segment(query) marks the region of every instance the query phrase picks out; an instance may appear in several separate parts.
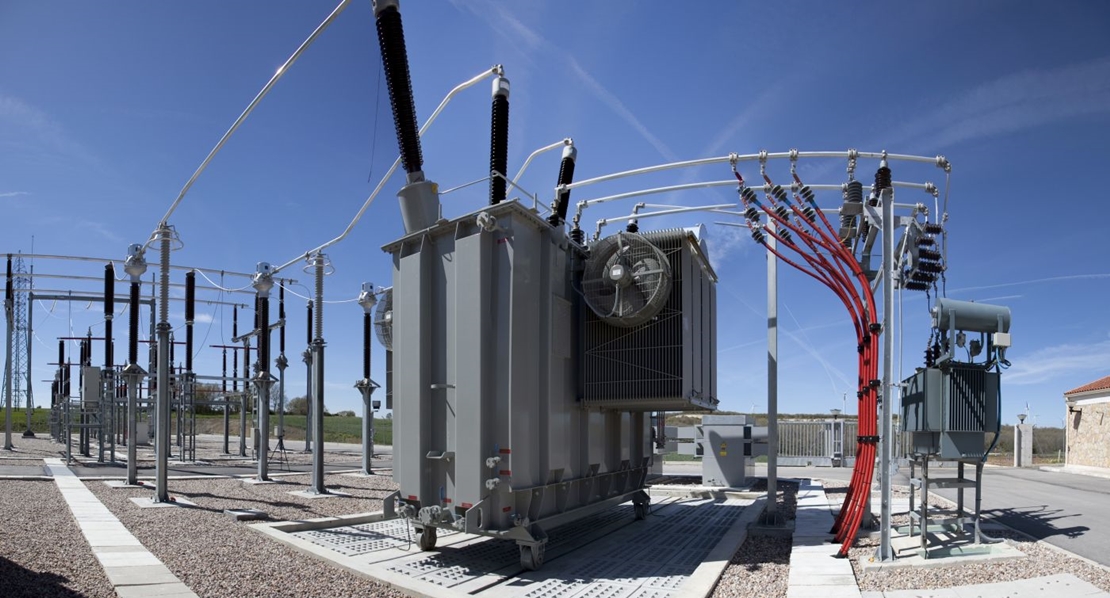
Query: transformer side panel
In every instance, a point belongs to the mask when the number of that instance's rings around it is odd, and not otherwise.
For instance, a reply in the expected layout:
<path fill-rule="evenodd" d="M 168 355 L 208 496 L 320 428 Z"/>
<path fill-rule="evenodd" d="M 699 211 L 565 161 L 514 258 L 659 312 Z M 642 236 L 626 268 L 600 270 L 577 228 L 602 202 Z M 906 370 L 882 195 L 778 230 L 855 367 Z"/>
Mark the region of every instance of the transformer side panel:
<path fill-rule="evenodd" d="M 684 242 L 683 248 L 680 254 L 684 272 L 685 288 L 687 296 L 684 300 L 683 323 L 683 345 L 688 346 L 691 356 L 688 369 L 683 369 L 684 389 L 684 397 L 697 396 L 701 390 L 704 358 L 702 340 L 702 330 L 700 318 L 702 314 L 702 284 L 700 270 Z"/>
<path fill-rule="evenodd" d="M 491 309 L 490 293 L 492 244 L 486 235 L 474 234 L 456 241 L 456 291 L 453 316 L 454 332 L 452 342 L 455 372 L 453 392 L 456 398 L 455 487 L 456 506 L 467 508 L 478 503 L 490 493 L 485 486 L 486 480 L 497 475 L 499 467 L 492 470 L 484 465 L 487 459 L 499 455 L 491 436 L 493 410 L 490 377 L 492 352 L 490 331 Z M 489 513 L 483 513 L 483 520 L 489 520 Z"/>
<path fill-rule="evenodd" d="M 423 289 L 432 257 L 419 247 L 408 254 L 395 256 L 394 290 L 394 312 L 393 317 L 395 365 L 403 365 L 394 371 L 394 404 L 396 428 L 394 432 L 395 460 L 394 479 L 399 484 L 402 497 L 426 501 L 431 496 L 432 472 L 426 455 L 430 448 L 431 433 L 428 343 L 424 338 L 431 332 L 426 328 L 432 324 L 430 314 L 430 298 Z"/>
<path fill-rule="evenodd" d="M 456 303 L 456 277 L 457 273 L 454 238 L 444 237 L 436 241 L 436 259 L 432 266 L 430 289 L 431 293 L 430 330 L 427 336 L 430 340 L 431 376 L 429 386 L 435 385 L 431 392 L 430 411 L 432 419 L 432 437 L 428 459 L 432 461 L 434 495 L 428 499 L 450 501 L 455 494 L 457 460 L 447 458 L 442 455 L 456 451 L 457 386 L 455 372 L 455 336 L 454 307 Z"/>
<path fill-rule="evenodd" d="M 506 377 L 511 405 L 510 434 L 512 483 L 514 487 L 526 487 L 542 483 L 541 462 L 542 452 L 545 447 L 541 422 L 541 403 L 545 401 L 546 388 L 542 388 L 538 366 L 541 329 L 539 322 L 542 284 L 538 284 L 541 267 L 537 234 L 529 225 L 514 226 L 512 236 L 497 246 L 507 262 L 507 276 L 503 275 L 500 282 L 509 286 L 510 303 L 507 309 L 498 314 L 509 330 L 508 360 L 498 369 L 499 375 Z"/>

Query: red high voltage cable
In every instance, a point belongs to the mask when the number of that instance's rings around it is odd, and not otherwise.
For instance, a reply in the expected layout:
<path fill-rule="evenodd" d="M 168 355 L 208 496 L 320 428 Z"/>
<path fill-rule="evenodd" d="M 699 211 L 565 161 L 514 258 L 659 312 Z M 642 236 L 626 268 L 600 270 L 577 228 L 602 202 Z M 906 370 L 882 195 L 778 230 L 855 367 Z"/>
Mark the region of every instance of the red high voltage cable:
<path fill-rule="evenodd" d="M 778 207 L 775 196 L 790 209 L 800 222 L 809 222 L 816 236 L 803 228 L 793 224 L 778 211 L 769 209 L 754 199 L 754 194 L 743 194 L 743 177 L 733 170 L 742 188 L 741 196 L 746 208 L 752 202 L 779 224 L 799 237 L 813 254 L 805 252 L 792 241 L 788 234 L 770 230 L 766 232 L 802 257 L 814 270 L 809 269 L 788 258 L 777 250 L 767 247 L 778 258 L 824 284 L 840 298 L 852 317 L 857 335 L 859 420 L 856 464 L 846 498 L 833 528 L 837 541 L 842 543 L 840 555 L 846 555 L 861 524 L 870 490 L 876 452 L 875 437 L 877 430 L 877 389 L 871 384 L 878 374 L 878 329 L 873 326 L 876 314 L 874 297 L 869 284 L 856 259 L 840 242 L 830 223 L 812 199 L 812 194 L 795 174 L 793 178 L 807 196 L 813 212 L 820 217 L 823 226 L 817 226 L 816 216 L 811 217 L 786 200 L 785 192 L 763 173 L 763 178 L 771 189 L 766 195 L 771 204 Z M 831 260 L 821 256 L 821 248 L 828 252 Z M 860 283 L 860 289 L 851 281 L 853 277 Z M 852 276 L 845 271 L 844 266 L 849 266 Z M 795 192 L 796 203 L 802 203 Z M 760 235 L 752 236 L 762 243 Z"/>

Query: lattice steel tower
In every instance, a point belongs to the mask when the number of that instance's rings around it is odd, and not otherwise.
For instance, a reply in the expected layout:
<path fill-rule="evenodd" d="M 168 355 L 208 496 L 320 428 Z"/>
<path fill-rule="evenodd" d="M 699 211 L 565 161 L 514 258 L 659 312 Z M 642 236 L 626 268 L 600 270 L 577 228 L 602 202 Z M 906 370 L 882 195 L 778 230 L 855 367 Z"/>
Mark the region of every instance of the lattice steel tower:
<path fill-rule="evenodd" d="M 16 411 L 26 404 L 28 412 L 33 408 L 33 401 L 30 374 L 31 336 L 31 302 L 30 291 L 32 287 L 31 276 L 20 253 L 13 258 L 13 321 L 12 378 L 13 406 Z"/>

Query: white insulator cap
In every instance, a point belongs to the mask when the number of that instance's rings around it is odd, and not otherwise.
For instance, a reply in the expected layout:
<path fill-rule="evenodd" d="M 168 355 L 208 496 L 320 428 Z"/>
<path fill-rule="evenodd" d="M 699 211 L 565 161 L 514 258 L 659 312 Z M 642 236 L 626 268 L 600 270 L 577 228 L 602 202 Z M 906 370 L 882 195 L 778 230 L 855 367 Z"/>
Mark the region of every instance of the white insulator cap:
<path fill-rule="evenodd" d="M 503 76 L 499 76 L 492 80 L 492 96 L 502 95 L 508 100 L 510 93 L 510 84 L 508 79 Z"/>

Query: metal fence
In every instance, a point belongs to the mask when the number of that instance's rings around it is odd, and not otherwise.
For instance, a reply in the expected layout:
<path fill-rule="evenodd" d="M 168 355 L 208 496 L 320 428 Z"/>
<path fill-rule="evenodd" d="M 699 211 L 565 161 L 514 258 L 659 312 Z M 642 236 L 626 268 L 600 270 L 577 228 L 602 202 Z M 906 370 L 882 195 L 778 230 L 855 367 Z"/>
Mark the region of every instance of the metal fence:
<path fill-rule="evenodd" d="M 836 465 L 853 466 L 857 447 L 858 426 L 857 421 L 831 420 L 779 421 L 779 464 L 787 466 L 831 466 Z M 894 435 L 897 440 L 894 458 L 900 458 L 907 454 L 910 442 L 909 434 L 900 434 L 897 424 L 894 429 Z"/>

